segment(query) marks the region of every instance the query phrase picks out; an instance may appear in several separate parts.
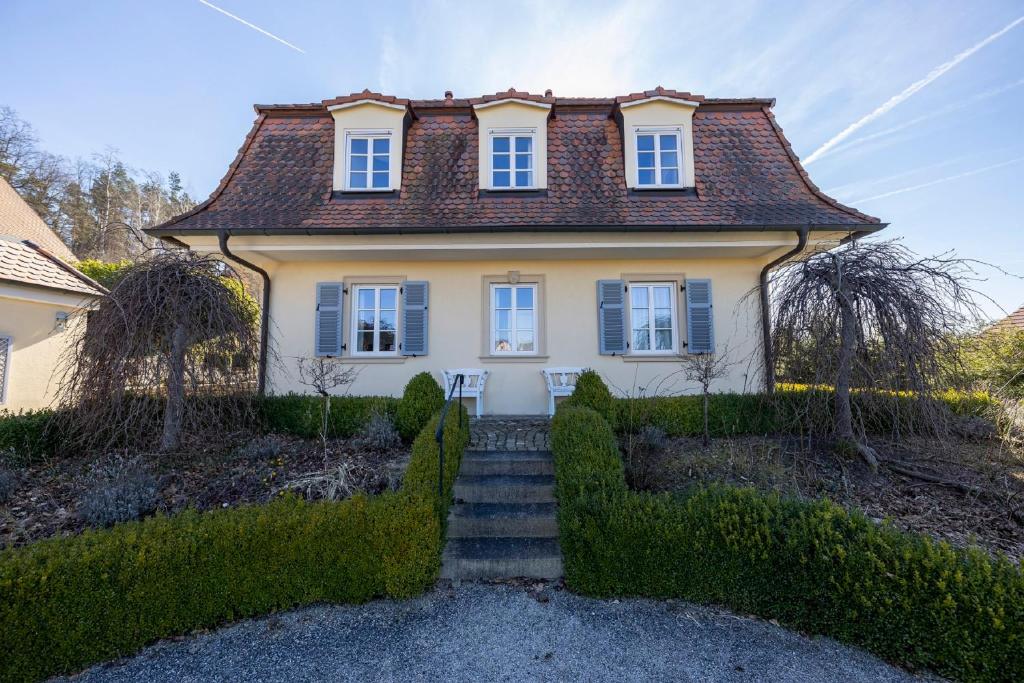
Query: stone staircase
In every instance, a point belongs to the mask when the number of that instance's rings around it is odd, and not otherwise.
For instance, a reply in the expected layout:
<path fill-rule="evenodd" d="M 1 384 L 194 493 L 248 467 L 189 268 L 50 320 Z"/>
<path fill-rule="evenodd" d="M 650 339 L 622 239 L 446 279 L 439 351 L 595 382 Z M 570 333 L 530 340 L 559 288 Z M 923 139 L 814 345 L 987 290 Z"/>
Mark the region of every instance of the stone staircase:
<path fill-rule="evenodd" d="M 562 562 L 558 539 L 552 455 L 549 450 L 510 450 L 516 446 L 537 449 L 546 447 L 546 420 L 523 420 L 520 424 L 504 418 L 500 423 L 500 429 L 527 433 L 525 438 L 520 434 L 512 434 L 497 441 L 508 450 L 468 450 L 464 453 L 459 474 L 454 486 L 455 503 L 450 510 L 447 529 L 447 543 L 442 560 L 442 579 L 490 579 L 520 577 L 554 580 L 562 575 Z M 494 444 L 494 421 L 483 418 L 471 425 L 471 447 Z M 536 433 L 542 427 L 543 434 Z"/>

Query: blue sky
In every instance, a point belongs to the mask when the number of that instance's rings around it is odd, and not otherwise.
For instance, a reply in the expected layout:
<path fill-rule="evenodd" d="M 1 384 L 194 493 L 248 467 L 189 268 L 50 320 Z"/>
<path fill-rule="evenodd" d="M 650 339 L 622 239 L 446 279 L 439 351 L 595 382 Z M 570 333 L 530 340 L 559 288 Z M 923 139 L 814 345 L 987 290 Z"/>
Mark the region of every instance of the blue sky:
<path fill-rule="evenodd" d="M 127 162 L 140 168 L 181 172 L 191 193 L 205 197 L 221 178 L 253 120 L 252 103 L 309 102 L 368 88 L 406 97 L 441 97 L 446 88 L 468 97 L 509 88 L 568 95 L 608 96 L 661 86 L 717 97 L 768 96 L 777 98 L 776 117 L 803 160 L 833 139 L 833 145 L 807 167 L 818 185 L 839 199 L 891 223 L 887 233 L 926 255 L 954 249 L 962 256 L 991 262 L 1015 273 L 1024 273 L 1024 23 L 1005 29 L 1024 15 L 1024 2 L 754 2 L 467 2 L 351 3 L 310 0 L 210 0 L 214 4 L 291 44 L 292 48 L 195 0 L 3 0 L 0 12 L 0 101 L 13 107 L 36 127 L 47 150 L 74 158 L 115 146 Z M 987 271 L 979 288 L 1008 310 L 1024 304 L 1024 281 Z M 835 137 L 882 106 L 882 111 L 836 142 Z"/>

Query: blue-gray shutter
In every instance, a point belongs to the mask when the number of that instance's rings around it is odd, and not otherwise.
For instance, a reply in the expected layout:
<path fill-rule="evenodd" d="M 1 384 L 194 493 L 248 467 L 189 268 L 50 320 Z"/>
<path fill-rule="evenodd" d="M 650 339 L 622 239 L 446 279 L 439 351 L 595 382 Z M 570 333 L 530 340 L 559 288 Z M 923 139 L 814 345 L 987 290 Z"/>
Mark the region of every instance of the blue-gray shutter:
<path fill-rule="evenodd" d="M 712 297 L 712 285 L 710 279 L 686 279 L 687 324 L 687 351 L 692 354 L 703 353 L 713 353 L 715 348 Z"/>
<path fill-rule="evenodd" d="M 626 289 L 624 280 L 599 280 L 597 284 L 599 315 L 599 353 L 605 355 L 625 354 L 627 349 L 627 332 L 625 311 Z"/>
<path fill-rule="evenodd" d="M 342 329 L 343 285 L 339 283 L 317 283 L 315 337 L 315 356 L 341 356 L 342 346 Z"/>
<path fill-rule="evenodd" d="M 401 354 L 405 356 L 419 356 L 428 354 L 428 281 L 405 281 L 402 290 L 402 331 Z"/>

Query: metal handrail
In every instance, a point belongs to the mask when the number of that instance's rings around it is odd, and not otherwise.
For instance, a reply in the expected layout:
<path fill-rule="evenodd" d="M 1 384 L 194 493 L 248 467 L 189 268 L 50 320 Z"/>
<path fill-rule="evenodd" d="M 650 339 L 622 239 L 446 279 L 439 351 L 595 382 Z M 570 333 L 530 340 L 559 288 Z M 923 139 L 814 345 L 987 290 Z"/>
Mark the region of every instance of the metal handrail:
<path fill-rule="evenodd" d="M 458 388 L 458 399 L 460 404 L 460 408 L 458 412 L 459 425 L 460 431 L 462 427 L 462 411 L 461 406 L 463 397 L 462 392 L 465 377 L 461 372 L 455 375 L 447 398 L 442 409 L 438 427 L 435 434 L 435 438 L 439 447 L 439 471 L 438 492 L 439 498 L 443 498 L 444 494 L 444 463 L 445 459 L 444 450 L 444 426 L 448 410 L 453 398 L 456 388 Z"/>

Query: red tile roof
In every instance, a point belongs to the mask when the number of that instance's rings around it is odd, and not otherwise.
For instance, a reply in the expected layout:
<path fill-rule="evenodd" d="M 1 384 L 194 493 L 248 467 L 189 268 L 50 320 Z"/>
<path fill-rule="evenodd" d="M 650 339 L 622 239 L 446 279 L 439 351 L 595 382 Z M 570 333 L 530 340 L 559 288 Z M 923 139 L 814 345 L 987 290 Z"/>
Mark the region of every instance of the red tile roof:
<path fill-rule="evenodd" d="M 1013 329 L 1024 330 L 1024 306 L 1021 307 L 996 323 L 994 327 L 1001 329 Z"/>
<path fill-rule="evenodd" d="M 71 293 L 98 296 L 107 292 L 103 287 L 77 270 L 38 245 L 28 240 L 0 236 L 0 283 L 37 287 L 60 290 Z"/>
<path fill-rule="evenodd" d="M 879 220 L 843 205 L 822 193 L 808 177 L 772 115 L 770 99 L 714 99 L 660 88 L 617 98 L 566 98 L 510 91 L 470 99 L 405 100 L 367 91 L 312 104 L 257 106 L 258 118 L 224 179 L 208 200 L 191 211 L 151 230 L 155 234 L 170 235 L 226 229 L 234 232 L 448 230 L 479 230 L 576 227 L 656 229 L 779 228 L 810 224 L 814 228 L 879 229 Z M 688 193 L 638 193 L 626 189 L 622 135 L 612 114 L 619 103 L 656 96 L 675 98 L 701 103 L 693 118 L 696 191 Z M 407 132 L 400 192 L 387 195 L 338 195 L 332 192 L 334 122 L 326 107 L 363 99 L 408 105 L 414 115 Z M 546 192 L 520 195 L 479 192 L 478 174 L 478 127 L 470 106 L 512 97 L 553 105 L 548 125 L 548 186 Z"/>

